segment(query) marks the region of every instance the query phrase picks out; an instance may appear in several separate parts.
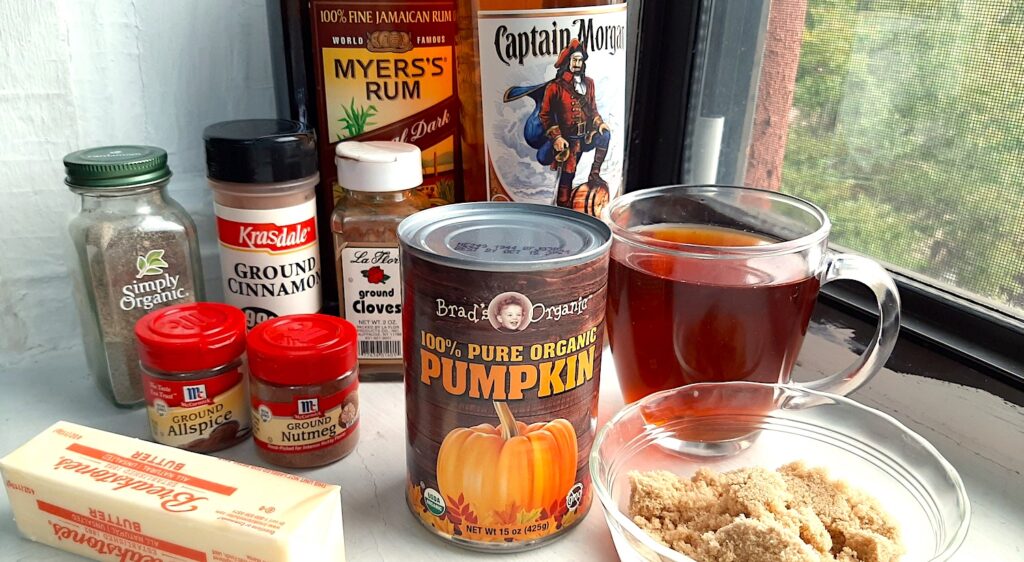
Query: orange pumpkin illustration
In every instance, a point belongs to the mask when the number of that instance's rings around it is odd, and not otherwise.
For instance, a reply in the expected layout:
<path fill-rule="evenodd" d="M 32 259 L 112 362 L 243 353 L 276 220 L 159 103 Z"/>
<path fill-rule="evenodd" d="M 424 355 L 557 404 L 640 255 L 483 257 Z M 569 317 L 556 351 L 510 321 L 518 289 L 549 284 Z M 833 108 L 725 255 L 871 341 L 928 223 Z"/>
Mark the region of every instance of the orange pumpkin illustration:
<path fill-rule="evenodd" d="M 437 479 L 441 494 L 446 498 L 456 498 L 460 496 L 481 515 L 506 511 L 513 505 L 526 513 L 551 506 L 556 500 L 563 499 L 573 486 L 577 469 L 577 438 L 572 424 L 564 419 L 528 425 L 515 420 L 507 404 L 503 402 L 493 402 L 501 424 L 497 426 L 483 424 L 468 428 L 456 428 L 446 435 L 439 452 L 437 466 Z"/>

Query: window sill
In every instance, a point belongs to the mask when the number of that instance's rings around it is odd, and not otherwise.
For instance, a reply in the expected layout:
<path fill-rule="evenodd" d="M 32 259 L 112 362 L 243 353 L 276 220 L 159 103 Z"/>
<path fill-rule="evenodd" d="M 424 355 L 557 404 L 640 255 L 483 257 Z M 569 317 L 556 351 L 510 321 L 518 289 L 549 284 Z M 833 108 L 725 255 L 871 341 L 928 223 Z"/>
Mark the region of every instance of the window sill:
<path fill-rule="evenodd" d="M 888 367 L 852 396 L 855 400 L 889 413 L 925 437 L 957 468 L 966 483 L 974 518 L 966 542 L 953 561 L 1019 559 L 1024 549 L 1024 536 L 1017 531 L 1024 520 L 1024 449 L 1024 408 L 982 390 L 963 386 L 951 381 L 980 380 L 970 368 L 902 338 Z M 402 383 L 374 383 L 361 386 L 364 432 L 357 450 L 348 458 L 328 467 L 302 472 L 305 476 L 342 485 L 346 554 L 352 560 L 387 560 L 409 558 L 444 561 L 480 559 L 478 554 L 451 546 L 431 536 L 408 512 L 404 501 L 405 449 Z M 103 401 L 86 374 L 80 350 L 47 355 L 2 373 L 9 386 L 3 407 L 7 426 L 0 436 L 0 455 L 9 452 L 60 418 L 141 438 L 149 438 L 145 412 L 117 410 Z M 805 381 L 833 372 L 851 361 L 872 327 L 835 310 L 819 307 L 793 377 Z M 548 547 L 516 556 L 516 560 L 618 560 L 600 506 L 596 504 L 579 528 Z M 18 537 L 8 504 L 0 501 L 0 551 L 13 560 L 75 560 L 80 559 Z M 599 421 L 607 421 L 622 405 L 611 359 L 605 357 Z M 224 458 L 260 465 L 251 441 L 217 454 Z"/>

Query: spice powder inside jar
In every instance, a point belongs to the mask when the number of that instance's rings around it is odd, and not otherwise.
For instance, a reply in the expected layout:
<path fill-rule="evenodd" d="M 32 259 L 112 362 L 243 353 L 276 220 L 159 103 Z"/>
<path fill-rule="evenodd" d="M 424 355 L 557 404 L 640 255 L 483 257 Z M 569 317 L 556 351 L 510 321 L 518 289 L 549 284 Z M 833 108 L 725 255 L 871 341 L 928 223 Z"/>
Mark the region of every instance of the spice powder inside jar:
<path fill-rule="evenodd" d="M 358 401 L 358 372 L 356 354 L 357 332 L 352 324 L 340 318 L 317 314 L 283 316 L 263 322 L 250 332 L 247 339 L 251 378 L 250 389 L 254 437 L 259 455 L 266 461 L 283 467 L 300 468 L 320 466 L 340 460 L 354 450 L 358 437 L 359 406 Z"/>

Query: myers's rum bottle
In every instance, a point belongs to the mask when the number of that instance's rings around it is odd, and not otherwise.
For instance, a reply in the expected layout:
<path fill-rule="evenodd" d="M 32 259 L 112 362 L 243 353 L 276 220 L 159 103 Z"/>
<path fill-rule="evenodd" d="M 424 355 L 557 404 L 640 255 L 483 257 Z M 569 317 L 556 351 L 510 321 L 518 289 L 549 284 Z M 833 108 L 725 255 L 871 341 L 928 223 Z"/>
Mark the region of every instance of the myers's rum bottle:
<path fill-rule="evenodd" d="M 321 185 L 317 188 L 318 212 L 321 239 L 330 239 L 330 217 L 341 192 L 334 180 L 335 145 L 343 140 L 408 142 L 421 148 L 423 181 L 420 191 L 435 205 L 462 200 L 458 105 L 455 74 L 456 0 L 267 0 L 272 39 L 279 115 L 311 125 L 318 134 Z M 333 276 L 324 275 L 325 310 L 337 311 L 337 305 L 329 295 L 336 295 Z M 321 263 L 336 263 L 331 244 L 322 246 Z"/>
<path fill-rule="evenodd" d="M 622 191 L 625 138 L 626 4 L 620 0 L 459 0 L 458 45 L 458 76 L 463 132 L 464 185 L 467 200 L 498 200 L 556 204 L 597 215 L 608 200 Z"/>

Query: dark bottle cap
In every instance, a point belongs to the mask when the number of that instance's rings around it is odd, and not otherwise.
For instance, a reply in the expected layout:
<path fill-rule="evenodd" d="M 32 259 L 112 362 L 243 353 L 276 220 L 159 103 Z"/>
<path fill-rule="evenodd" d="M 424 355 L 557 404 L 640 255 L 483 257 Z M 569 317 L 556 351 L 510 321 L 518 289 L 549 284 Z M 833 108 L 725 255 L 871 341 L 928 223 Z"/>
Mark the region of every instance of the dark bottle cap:
<path fill-rule="evenodd" d="M 315 132 L 300 122 L 288 120 L 270 119 L 252 119 L 220 122 L 206 127 L 204 134 L 208 177 L 214 180 L 237 183 L 273 183 L 293 181 L 314 175 L 317 171 L 317 149 Z"/>

